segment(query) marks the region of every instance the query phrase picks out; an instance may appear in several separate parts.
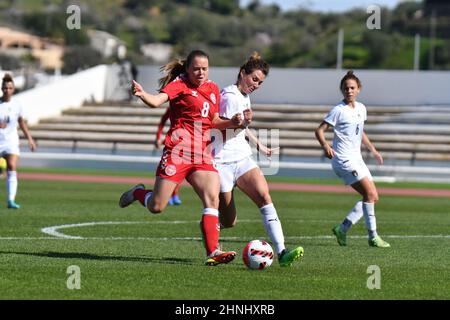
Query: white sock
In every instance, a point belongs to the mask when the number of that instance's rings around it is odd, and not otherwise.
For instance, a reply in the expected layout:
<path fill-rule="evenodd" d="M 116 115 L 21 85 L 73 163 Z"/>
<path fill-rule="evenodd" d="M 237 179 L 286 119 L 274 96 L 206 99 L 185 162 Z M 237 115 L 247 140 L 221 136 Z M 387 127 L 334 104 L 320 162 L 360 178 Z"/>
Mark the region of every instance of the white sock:
<path fill-rule="evenodd" d="M 284 241 L 284 237 L 281 224 L 278 217 L 277 212 L 273 204 L 272 203 L 267 205 L 260 208 L 260 211 L 262 215 L 263 221 L 264 226 L 268 235 L 272 242 L 275 247 L 276 253 L 281 253 L 285 248 Z"/>
<path fill-rule="evenodd" d="M 342 227 L 344 232 L 347 232 L 350 228 L 351 226 L 356 224 L 363 216 L 363 214 L 362 201 L 358 201 L 353 208 L 348 214 L 346 217 L 347 222 L 348 221 L 352 223 L 350 224 L 343 223 L 341 226 Z"/>
<path fill-rule="evenodd" d="M 376 220 L 375 216 L 374 203 L 371 203 L 363 202 L 362 209 L 363 207 L 363 213 L 365 221 L 365 223 L 369 233 L 369 238 L 373 238 L 373 237 L 377 236 L 376 227 Z"/>
<path fill-rule="evenodd" d="M 146 196 L 145 194 L 144 203 L 144 205 L 147 209 L 147 206 L 148 202 L 151 197 L 153 193 L 154 192 L 147 192 Z"/>
<path fill-rule="evenodd" d="M 8 199 L 10 201 L 14 201 L 16 196 L 18 184 L 17 176 L 17 172 L 15 171 L 7 171 L 7 175 L 6 184 Z"/>
<path fill-rule="evenodd" d="M 218 217 L 219 217 L 219 211 L 217 209 L 209 208 L 204 208 L 202 212 L 203 215 L 212 215 Z"/>

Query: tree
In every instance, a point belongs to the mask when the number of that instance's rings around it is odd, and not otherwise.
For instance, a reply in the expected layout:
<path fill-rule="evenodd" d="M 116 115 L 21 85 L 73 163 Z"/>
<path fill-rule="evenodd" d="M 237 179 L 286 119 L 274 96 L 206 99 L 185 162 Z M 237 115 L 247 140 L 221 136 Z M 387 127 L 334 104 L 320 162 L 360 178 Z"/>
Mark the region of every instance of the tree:
<path fill-rule="evenodd" d="M 237 13 L 240 9 L 239 2 L 239 0 L 210 0 L 209 3 L 209 9 L 214 12 L 224 15 L 228 15 Z"/>
<path fill-rule="evenodd" d="M 83 69 L 86 69 L 102 63 L 104 62 L 103 58 L 99 52 L 89 46 L 72 46 L 68 47 L 63 57 L 63 67 L 62 72 L 66 74 L 71 74 Z"/>
<path fill-rule="evenodd" d="M 367 66 L 380 66 L 384 60 L 388 58 L 393 48 L 394 44 L 390 35 L 377 30 L 366 30 L 363 35 L 362 42 L 367 49 L 369 53 L 367 61 Z"/>
<path fill-rule="evenodd" d="M 6 70 L 13 70 L 19 68 L 21 64 L 19 59 L 13 56 L 6 55 L 4 54 L 0 54 L 0 71 L 1 69 Z"/>

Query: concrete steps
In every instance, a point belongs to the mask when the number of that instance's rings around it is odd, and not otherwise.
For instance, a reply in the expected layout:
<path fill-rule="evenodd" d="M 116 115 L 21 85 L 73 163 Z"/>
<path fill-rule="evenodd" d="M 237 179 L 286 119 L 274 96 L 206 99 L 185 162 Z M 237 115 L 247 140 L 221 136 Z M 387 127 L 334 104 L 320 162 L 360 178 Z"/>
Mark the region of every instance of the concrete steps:
<path fill-rule="evenodd" d="M 141 103 L 107 103 L 103 104 L 90 104 L 78 109 L 67 110 L 59 117 L 43 120 L 37 125 L 30 128 L 32 134 L 40 146 L 45 147 L 109 149 L 113 152 L 119 150 L 154 150 L 153 145 L 158 124 L 165 108 L 149 108 Z M 410 107 L 384 106 L 368 106 L 368 120 L 365 126 L 365 130 L 371 140 L 384 157 L 395 159 L 450 160 L 450 106 L 414 106 Z M 331 108 L 328 106 L 288 105 L 271 105 L 253 104 L 254 118 L 251 127 L 256 130 L 268 128 L 269 137 L 278 134 L 280 150 L 282 155 L 322 157 L 322 151 L 314 135 L 314 131 Z M 327 132 L 326 137 L 331 142 L 332 132 Z M 167 123 L 164 133 L 169 129 Z"/>

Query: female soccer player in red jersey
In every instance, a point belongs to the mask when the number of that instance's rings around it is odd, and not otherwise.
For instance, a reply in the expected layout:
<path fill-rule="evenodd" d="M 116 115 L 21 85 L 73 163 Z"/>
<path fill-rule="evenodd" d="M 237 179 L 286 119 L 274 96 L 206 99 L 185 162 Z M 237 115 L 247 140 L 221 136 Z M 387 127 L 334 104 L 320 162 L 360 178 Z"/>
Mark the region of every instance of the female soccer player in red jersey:
<path fill-rule="evenodd" d="M 232 251 L 226 252 L 220 251 L 218 242 L 220 230 L 218 214 L 220 183 L 218 174 L 211 153 L 207 147 L 209 140 L 209 130 L 215 128 L 219 130 L 241 127 L 245 124 L 241 115 L 237 114 L 228 120 L 219 119 L 218 108 L 220 96 L 218 86 L 208 79 L 209 57 L 204 51 L 196 50 L 191 52 L 184 61 L 177 60 L 167 64 L 163 69 L 167 75 L 160 80 L 161 90 L 156 96 L 145 92 L 140 84 L 133 80 L 132 92 L 151 108 L 159 107 L 169 100 L 171 126 L 166 136 L 162 158 L 156 172 L 156 179 L 153 191 L 145 189 L 144 184 L 139 184 L 122 194 L 119 203 L 120 207 L 125 207 L 137 200 L 152 213 L 159 213 L 163 211 L 176 186 L 185 179 L 191 184 L 203 203 L 202 219 L 200 224 L 207 256 L 205 264 L 211 266 L 230 262 L 235 258 L 236 252 Z"/>

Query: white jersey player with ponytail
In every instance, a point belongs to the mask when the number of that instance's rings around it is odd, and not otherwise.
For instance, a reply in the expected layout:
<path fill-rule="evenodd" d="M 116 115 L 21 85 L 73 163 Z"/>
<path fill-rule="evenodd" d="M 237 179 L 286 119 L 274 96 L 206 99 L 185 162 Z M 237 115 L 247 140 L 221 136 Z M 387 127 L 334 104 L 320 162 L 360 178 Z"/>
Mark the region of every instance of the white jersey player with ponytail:
<path fill-rule="evenodd" d="M 22 105 L 16 100 L 12 99 L 15 89 L 14 83 L 12 78 L 8 73 L 3 77 L 2 84 L 2 91 L 3 95 L 0 99 L 0 156 L 5 159 L 7 164 L 6 183 L 8 201 L 7 202 L 7 207 L 11 209 L 19 209 L 20 207 L 15 201 L 18 186 L 17 171 L 17 162 L 20 154 L 19 145 L 19 137 L 17 127 L 20 127 L 28 141 L 30 150 L 35 152 L 36 145 L 30 134 L 24 118 Z"/>
<path fill-rule="evenodd" d="M 315 132 L 316 137 L 323 149 L 326 156 L 331 159 L 332 167 L 336 175 L 342 179 L 346 185 L 349 185 L 363 197 L 357 202 L 342 223 L 334 226 L 332 230 L 336 237 L 339 245 L 344 246 L 348 245 L 346 235 L 350 228 L 363 217 L 368 231 L 368 242 L 371 247 L 387 248 L 391 246 L 377 234 L 375 212 L 375 204 L 378 200 L 378 193 L 371 174 L 364 161 L 361 154 L 361 144 L 365 145 L 371 152 L 379 165 L 383 164 L 383 158 L 373 145 L 364 131 L 364 123 L 367 118 L 366 106 L 356 100 L 361 88 L 361 81 L 353 74 L 353 70 L 348 72 L 341 80 L 340 89 L 344 97 L 343 101 L 334 107 L 326 116 Z M 333 127 L 334 132 L 333 145 L 329 145 L 325 138 L 325 131 Z"/>
<path fill-rule="evenodd" d="M 303 248 L 299 247 L 289 250 L 285 248 L 284 237 L 281 223 L 274 205 L 270 196 L 267 182 L 259 167 L 251 157 L 252 151 L 246 139 L 246 134 L 257 145 L 259 150 L 270 156 L 273 151 L 260 144 L 248 128 L 238 132 L 224 134 L 224 144 L 215 144 L 214 158 L 220 175 L 219 215 L 221 228 L 229 228 L 235 225 L 237 215 L 233 195 L 233 190 L 236 186 L 249 196 L 259 208 L 266 231 L 278 255 L 278 259 L 281 266 L 290 266 L 303 255 Z M 269 65 L 255 52 L 240 69 L 236 84 L 224 88 L 221 92 L 219 115 L 223 118 L 230 119 L 235 113 L 240 113 L 245 120 L 250 120 L 251 114 L 249 94 L 259 88 L 269 72 Z"/>

